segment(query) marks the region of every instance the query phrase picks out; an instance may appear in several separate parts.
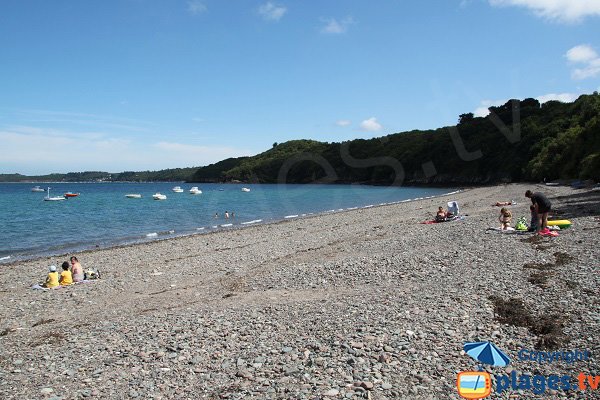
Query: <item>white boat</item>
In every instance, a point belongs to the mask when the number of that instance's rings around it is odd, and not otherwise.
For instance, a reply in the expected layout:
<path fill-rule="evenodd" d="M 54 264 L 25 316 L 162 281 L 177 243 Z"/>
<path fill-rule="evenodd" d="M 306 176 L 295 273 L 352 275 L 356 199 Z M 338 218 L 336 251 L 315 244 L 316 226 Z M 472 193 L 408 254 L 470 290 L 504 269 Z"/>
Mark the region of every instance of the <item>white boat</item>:
<path fill-rule="evenodd" d="M 202 191 L 197 187 L 193 187 L 189 190 L 190 194 L 202 194 Z"/>
<path fill-rule="evenodd" d="M 154 200 L 166 200 L 167 198 L 167 196 L 159 193 L 157 193 L 152 196 Z"/>
<path fill-rule="evenodd" d="M 125 197 L 130 198 L 142 198 L 142 195 L 140 194 L 126 194 Z"/>
<path fill-rule="evenodd" d="M 241 190 L 241 191 L 246 192 L 250 192 L 250 188 L 243 187 Z"/>
<path fill-rule="evenodd" d="M 176 186 L 172 188 L 172 191 L 177 193 L 181 193 L 185 191 L 179 186 Z"/>
<path fill-rule="evenodd" d="M 45 192 L 45 189 L 44 189 L 39 186 L 36 186 L 31 189 L 32 192 Z"/>
<path fill-rule="evenodd" d="M 55 197 L 50 197 L 50 187 L 48 187 L 47 190 L 47 195 L 48 196 L 44 197 L 44 201 L 58 201 L 65 200 L 67 199 L 63 196 Z"/>

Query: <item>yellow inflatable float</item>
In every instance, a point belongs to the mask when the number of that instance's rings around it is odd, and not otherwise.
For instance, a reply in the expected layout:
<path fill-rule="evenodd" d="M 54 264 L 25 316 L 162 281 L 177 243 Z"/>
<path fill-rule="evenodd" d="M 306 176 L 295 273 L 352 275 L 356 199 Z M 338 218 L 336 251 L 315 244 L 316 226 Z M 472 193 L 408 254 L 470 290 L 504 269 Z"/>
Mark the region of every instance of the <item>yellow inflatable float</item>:
<path fill-rule="evenodd" d="M 550 220 L 546 222 L 548 226 L 556 226 L 560 228 L 561 229 L 565 229 L 571 227 L 571 221 L 567 220 Z"/>

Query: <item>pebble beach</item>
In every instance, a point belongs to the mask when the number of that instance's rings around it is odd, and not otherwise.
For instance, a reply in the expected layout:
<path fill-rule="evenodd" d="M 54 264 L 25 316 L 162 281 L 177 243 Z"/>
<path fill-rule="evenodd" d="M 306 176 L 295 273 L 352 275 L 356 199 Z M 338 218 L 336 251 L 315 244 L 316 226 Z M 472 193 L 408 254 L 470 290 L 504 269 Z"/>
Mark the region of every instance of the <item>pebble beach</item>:
<path fill-rule="evenodd" d="M 77 253 L 83 267 L 101 270 L 101 280 L 52 290 L 33 290 L 29 287 L 44 280 L 49 265 L 59 265 L 71 255 L 48 257 L 0 266 L 0 399 L 458 399 L 456 373 L 478 369 L 478 363 L 462 351 L 464 342 L 492 341 L 512 359 L 507 367 L 482 366 L 493 375 L 526 374 L 599 375 L 600 277 L 598 270 L 600 255 L 600 190 L 540 185 L 513 184 L 469 189 L 447 196 L 288 220 L 282 222 Z M 553 203 L 552 219 L 569 219 L 573 225 L 555 237 L 489 231 L 485 228 L 499 226 L 497 201 L 517 200 L 510 208 L 514 218 L 525 216 L 529 222 L 529 200 L 523 196 L 527 189 L 544 192 Z M 541 363 L 518 358 L 520 349 L 551 351 L 588 350 L 592 355 L 587 361 Z M 508 389 L 489 398 L 587 398 L 600 398 L 600 390 L 546 390 L 544 394 Z M 459 203 L 463 220 L 427 225 L 419 223 L 433 218 L 437 209 L 453 199 Z"/>

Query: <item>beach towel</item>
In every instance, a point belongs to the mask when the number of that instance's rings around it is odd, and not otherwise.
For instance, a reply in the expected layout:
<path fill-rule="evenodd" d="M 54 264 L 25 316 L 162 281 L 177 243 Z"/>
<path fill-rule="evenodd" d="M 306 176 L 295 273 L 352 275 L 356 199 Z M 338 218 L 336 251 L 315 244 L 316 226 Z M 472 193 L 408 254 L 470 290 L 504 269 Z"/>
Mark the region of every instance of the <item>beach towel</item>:
<path fill-rule="evenodd" d="M 39 284 L 35 284 L 30 287 L 31 289 L 36 290 L 44 290 L 44 291 L 48 290 L 52 290 L 64 288 L 75 285 L 80 284 L 87 283 L 91 283 L 95 281 L 93 280 L 82 280 L 84 281 L 76 282 L 71 283 L 73 284 L 67 285 L 60 285 L 56 287 L 50 288 L 43 287 L 43 286 Z"/>
<path fill-rule="evenodd" d="M 504 234 L 516 234 L 520 235 L 530 233 L 526 231 L 518 231 L 511 227 L 506 228 L 508 229 L 504 229 L 497 227 L 488 227 L 485 232 L 487 234 L 492 232 Z"/>
<path fill-rule="evenodd" d="M 422 224 L 433 224 L 447 222 L 455 221 L 464 219 L 464 216 L 454 216 L 452 217 L 446 218 L 445 220 L 439 221 L 434 219 L 421 222 L 419 223 Z"/>

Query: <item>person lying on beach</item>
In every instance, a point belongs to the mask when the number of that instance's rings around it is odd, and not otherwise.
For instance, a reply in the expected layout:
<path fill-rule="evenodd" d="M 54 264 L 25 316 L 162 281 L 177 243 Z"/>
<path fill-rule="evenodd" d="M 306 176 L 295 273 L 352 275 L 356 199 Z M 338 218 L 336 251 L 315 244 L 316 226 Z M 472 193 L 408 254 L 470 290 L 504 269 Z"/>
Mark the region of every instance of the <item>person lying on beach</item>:
<path fill-rule="evenodd" d="M 494 204 L 491 205 L 493 206 L 501 207 L 511 205 L 513 204 L 512 201 L 506 201 L 502 202 L 497 202 Z"/>
<path fill-rule="evenodd" d="M 80 263 L 77 258 L 78 257 L 72 256 L 70 259 L 71 263 L 71 267 L 72 279 L 73 282 L 82 282 L 84 279 L 84 274 L 83 269 Z"/>
<path fill-rule="evenodd" d="M 448 213 L 440 206 L 437 211 L 435 219 L 437 222 L 441 222 L 445 221 L 448 215 Z"/>
<path fill-rule="evenodd" d="M 56 266 L 52 265 L 49 268 L 49 270 L 46 281 L 41 287 L 50 288 L 58 287 L 59 285 L 58 274 L 56 270 Z"/>
<path fill-rule="evenodd" d="M 507 209 L 503 207 L 500 211 L 499 221 L 501 222 L 501 229 L 503 230 L 507 230 L 510 226 L 510 224 L 512 220 L 512 216 L 511 212 Z"/>
<path fill-rule="evenodd" d="M 73 284 L 73 280 L 71 271 L 69 271 L 69 263 L 66 261 L 62 263 L 62 267 L 63 271 L 61 273 L 59 280 L 60 285 L 65 286 Z"/>

